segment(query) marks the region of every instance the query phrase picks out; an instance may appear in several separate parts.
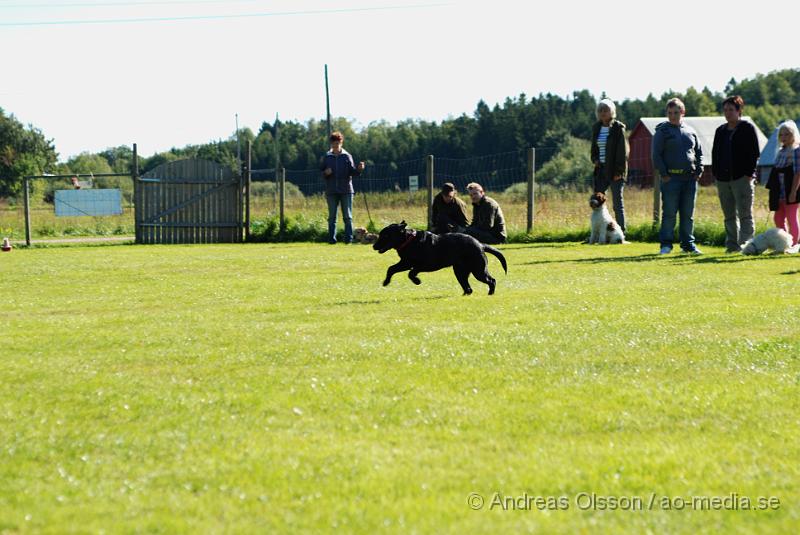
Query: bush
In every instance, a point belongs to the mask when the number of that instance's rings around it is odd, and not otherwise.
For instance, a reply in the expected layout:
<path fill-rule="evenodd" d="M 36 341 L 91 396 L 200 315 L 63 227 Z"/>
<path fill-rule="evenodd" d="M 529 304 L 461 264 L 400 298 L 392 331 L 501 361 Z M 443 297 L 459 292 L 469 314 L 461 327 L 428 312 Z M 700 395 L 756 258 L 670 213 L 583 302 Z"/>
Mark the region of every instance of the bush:
<path fill-rule="evenodd" d="M 518 203 L 526 203 L 528 196 L 528 184 L 525 182 L 519 182 L 513 184 L 505 189 L 504 193 L 507 197 L 507 200 Z"/>
<path fill-rule="evenodd" d="M 251 224 L 251 234 L 248 241 L 253 242 L 300 242 L 327 241 L 327 222 L 323 219 L 309 219 L 299 214 L 293 217 L 286 217 L 286 227 L 283 233 L 280 232 L 280 218 L 276 215 L 260 220 L 254 220 Z"/>
<path fill-rule="evenodd" d="M 278 188 L 276 183 L 271 181 L 252 182 L 250 187 L 251 195 L 255 197 L 270 196 L 278 198 L 279 193 Z M 285 194 L 286 198 L 304 198 L 303 194 L 296 184 L 290 182 L 286 182 L 285 187 Z"/>
<path fill-rule="evenodd" d="M 591 183 L 594 167 L 591 161 L 590 154 L 591 142 L 570 136 L 564 146 L 556 156 L 546 163 L 536 173 L 536 183 L 555 185 L 573 184 L 579 186 Z"/>

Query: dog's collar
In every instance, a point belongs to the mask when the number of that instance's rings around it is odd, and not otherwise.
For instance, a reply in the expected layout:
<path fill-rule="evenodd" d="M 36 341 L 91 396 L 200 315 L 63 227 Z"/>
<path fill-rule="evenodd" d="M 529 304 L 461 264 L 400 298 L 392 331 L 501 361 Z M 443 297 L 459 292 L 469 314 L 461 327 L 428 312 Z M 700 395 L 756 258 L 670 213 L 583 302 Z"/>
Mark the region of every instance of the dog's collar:
<path fill-rule="evenodd" d="M 416 236 L 416 230 L 414 230 L 407 238 L 405 242 L 396 248 L 397 249 L 398 253 L 408 245 Z"/>

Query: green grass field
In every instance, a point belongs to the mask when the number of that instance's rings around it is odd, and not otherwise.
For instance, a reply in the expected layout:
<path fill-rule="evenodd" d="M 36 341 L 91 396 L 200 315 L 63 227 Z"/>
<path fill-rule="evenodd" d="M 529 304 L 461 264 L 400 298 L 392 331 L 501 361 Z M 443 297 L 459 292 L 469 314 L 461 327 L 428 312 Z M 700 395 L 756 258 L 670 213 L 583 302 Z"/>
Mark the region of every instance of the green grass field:
<path fill-rule="evenodd" d="M 476 294 L 463 298 L 451 270 L 421 275 L 424 284 L 415 287 L 402 273 L 386 289 L 379 284 L 396 254 L 379 255 L 366 246 L 289 244 L 253 245 L 60 247 L 0 252 L 0 533 L 201 532 L 269 533 L 376 532 L 417 533 L 792 533 L 800 523 L 800 343 L 797 329 L 800 256 L 744 258 L 710 247 L 705 256 L 655 256 L 656 243 L 601 247 L 571 244 L 505 246 L 509 275 L 490 257 L 490 270 L 499 282 L 496 296 L 473 280 Z M 766 510 L 698 510 L 700 497 L 732 498 L 763 499 Z M 527 497 L 527 508 L 499 507 L 497 500 Z M 537 497 L 549 497 L 558 510 L 539 511 Z M 639 497 L 644 510 L 628 510 Z"/>

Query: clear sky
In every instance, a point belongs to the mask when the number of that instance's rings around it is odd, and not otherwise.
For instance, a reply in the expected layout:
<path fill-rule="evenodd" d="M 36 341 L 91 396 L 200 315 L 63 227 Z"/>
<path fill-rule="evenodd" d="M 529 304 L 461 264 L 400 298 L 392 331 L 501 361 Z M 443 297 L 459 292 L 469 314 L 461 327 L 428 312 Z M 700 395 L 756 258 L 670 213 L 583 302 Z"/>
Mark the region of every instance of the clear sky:
<path fill-rule="evenodd" d="M 53 139 L 62 160 L 77 153 L 137 142 L 141 155 L 227 137 L 235 131 L 235 113 L 241 126 L 257 131 L 263 121 L 319 119 L 325 116 L 324 65 L 328 63 L 332 116 L 345 116 L 362 126 L 382 119 L 393 123 L 410 117 L 438 121 L 473 111 L 481 98 L 491 105 L 520 94 L 552 93 L 565 96 L 581 88 L 619 100 L 693 87 L 722 91 L 729 78 L 741 79 L 800 64 L 795 37 L 778 35 L 780 20 L 788 21 L 787 31 L 796 33 L 800 3 L 794 0 L 757 4 L 740 14 L 740 3 L 720 0 L 673 0 L 665 3 L 642 0 L 571 1 L 443 0 L 340 0 L 336 3 L 311 0 L 0 0 L 0 107 L 26 124 L 32 123 Z"/>

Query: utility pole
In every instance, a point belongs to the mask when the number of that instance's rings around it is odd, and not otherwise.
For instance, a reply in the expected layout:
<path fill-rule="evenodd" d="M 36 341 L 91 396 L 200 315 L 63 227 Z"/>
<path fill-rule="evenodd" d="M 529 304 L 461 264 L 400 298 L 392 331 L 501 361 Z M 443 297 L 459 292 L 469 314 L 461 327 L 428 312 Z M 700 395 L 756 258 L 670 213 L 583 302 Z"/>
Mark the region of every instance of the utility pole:
<path fill-rule="evenodd" d="M 328 75 L 328 67 L 325 63 L 325 84 L 326 100 L 327 122 L 327 129 L 328 137 L 330 137 L 332 131 L 331 128 L 330 102 L 329 94 Z"/>
<path fill-rule="evenodd" d="M 236 135 L 237 147 L 237 159 L 238 173 L 241 175 L 242 166 L 241 151 L 240 137 L 239 132 L 238 117 L 238 113 L 236 113 L 235 116 Z"/>
<path fill-rule="evenodd" d="M 279 137 L 279 115 L 277 112 L 276 115 L 274 133 L 275 160 L 275 166 L 277 170 L 280 166 L 280 160 Z"/>

